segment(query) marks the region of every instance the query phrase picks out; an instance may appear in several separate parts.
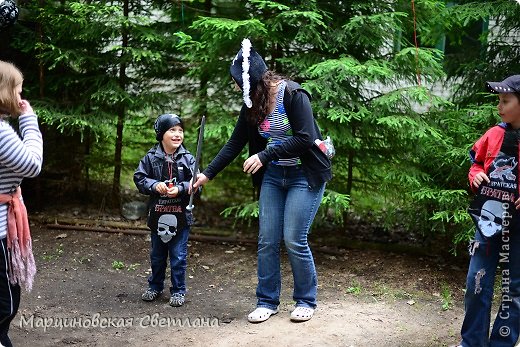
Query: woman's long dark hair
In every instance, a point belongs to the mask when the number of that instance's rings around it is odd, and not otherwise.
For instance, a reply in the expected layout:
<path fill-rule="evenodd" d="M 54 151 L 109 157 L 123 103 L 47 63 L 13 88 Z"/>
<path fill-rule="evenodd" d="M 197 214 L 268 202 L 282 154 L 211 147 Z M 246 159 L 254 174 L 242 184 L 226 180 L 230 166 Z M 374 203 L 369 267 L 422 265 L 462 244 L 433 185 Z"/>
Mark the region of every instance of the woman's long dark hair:
<path fill-rule="evenodd" d="M 260 124 L 265 118 L 268 114 L 269 110 L 269 97 L 271 88 L 271 85 L 282 80 L 286 79 L 286 77 L 276 73 L 276 72 L 268 70 L 263 74 L 261 79 L 258 83 L 254 91 L 251 95 L 252 107 L 246 110 L 246 115 L 249 122 L 256 125 Z"/>

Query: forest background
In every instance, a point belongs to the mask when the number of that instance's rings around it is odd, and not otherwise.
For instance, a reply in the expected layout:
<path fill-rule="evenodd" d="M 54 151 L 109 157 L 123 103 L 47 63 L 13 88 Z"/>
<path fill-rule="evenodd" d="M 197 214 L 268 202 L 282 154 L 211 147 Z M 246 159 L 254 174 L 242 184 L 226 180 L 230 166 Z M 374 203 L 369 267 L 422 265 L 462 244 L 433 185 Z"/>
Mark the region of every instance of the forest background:
<path fill-rule="evenodd" d="M 14 62 L 25 73 L 24 94 L 38 113 L 45 141 L 45 161 L 41 176 L 23 183 L 30 210 L 75 203 L 117 209 L 127 202 L 139 198 L 131 178 L 139 160 L 154 143 L 153 122 L 160 113 L 177 113 L 186 125 L 185 144 L 194 154 L 201 115 L 207 118 L 202 166 L 207 165 L 231 134 L 241 103 L 241 96 L 233 88 L 228 69 L 244 37 L 249 38 L 271 68 L 299 82 L 313 94 L 313 109 L 323 134 L 332 138 L 337 151 L 333 161 L 333 178 L 328 185 L 314 228 L 343 230 L 359 219 L 390 232 L 397 230 L 420 236 L 424 245 L 440 247 L 456 252 L 474 232 L 466 209 L 471 198 L 467 180 L 470 146 L 490 127 L 499 121 L 496 97 L 485 92 L 484 83 L 520 73 L 520 5 L 514 0 L 470 1 L 417 0 L 413 1 L 239 0 L 164 1 L 160 0 L 69 1 L 19 0 L 20 15 L 16 24 L 0 33 L 0 59 Z M 215 204 L 226 218 L 253 226 L 259 210 L 250 179 L 242 173 L 241 164 L 247 156 L 246 148 L 240 157 L 203 190 L 203 204 Z"/>

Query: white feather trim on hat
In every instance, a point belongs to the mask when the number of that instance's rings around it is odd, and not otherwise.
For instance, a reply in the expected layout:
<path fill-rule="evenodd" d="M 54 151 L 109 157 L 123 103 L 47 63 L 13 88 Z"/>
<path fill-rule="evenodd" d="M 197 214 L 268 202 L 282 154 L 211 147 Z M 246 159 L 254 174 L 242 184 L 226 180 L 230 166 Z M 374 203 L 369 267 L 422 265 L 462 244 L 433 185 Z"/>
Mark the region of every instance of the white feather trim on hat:
<path fill-rule="evenodd" d="M 252 102 L 250 96 L 250 79 L 249 72 L 250 64 L 249 60 L 251 49 L 251 43 L 249 39 L 244 39 L 242 42 L 242 54 L 243 58 L 242 65 L 243 95 L 244 102 L 248 108 L 252 108 Z"/>

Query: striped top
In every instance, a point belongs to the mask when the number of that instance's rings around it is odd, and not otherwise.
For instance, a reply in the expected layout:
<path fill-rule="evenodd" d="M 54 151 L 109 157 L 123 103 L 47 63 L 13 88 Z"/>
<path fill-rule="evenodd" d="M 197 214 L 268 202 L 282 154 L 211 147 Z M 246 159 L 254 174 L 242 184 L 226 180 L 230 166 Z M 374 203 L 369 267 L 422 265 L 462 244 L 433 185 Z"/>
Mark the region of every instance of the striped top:
<path fill-rule="evenodd" d="M 13 193 L 20 184 L 24 177 L 35 177 L 40 173 L 43 157 L 43 145 L 42 136 L 38 126 L 37 116 L 33 114 L 25 114 L 18 117 L 20 134 L 22 139 L 8 123 L 0 118 L 0 194 L 8 194 Z M 0 204 L 0 239 L 7 237 L 7 204 Z"/>
<path fill-rule="evenodd" d="M 259 134 L 263 137 L 267 139 L 267 147 L 274 146 L 280 144 L 292 136 L 292 130 L 283 103 L 284 92 L 287 82 L 285 81 L 279 84 L 279 89 L 277 93 L 275 107 L 272 113 L 267 116 L 258 128 Z M 292 166 L 300 164 L 300 159 L 297 157 L 293 158 L 281 158 L 277 160 L 273 160 L 271 163 L 276 165 L 287 166 Z"/>

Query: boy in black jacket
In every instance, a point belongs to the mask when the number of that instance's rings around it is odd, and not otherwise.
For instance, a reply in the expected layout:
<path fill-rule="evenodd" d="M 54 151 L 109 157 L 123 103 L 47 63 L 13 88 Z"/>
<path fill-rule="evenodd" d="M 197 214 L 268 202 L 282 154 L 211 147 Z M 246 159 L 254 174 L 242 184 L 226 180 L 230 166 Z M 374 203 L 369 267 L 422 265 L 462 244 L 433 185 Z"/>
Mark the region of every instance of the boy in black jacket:
<path fill-rule="evenodd" d="M 134 181 L 140 193 L 150 195 L 148 217 L 147 224 L 151 231 L 151 249 L 150 256 L 152 273 L 148 280 L 149 286 L 142 296 L 143 301 L 154 301 L 163 292 L 167 259 L 169 254 L 171 271 L 170 305 L 176 307 L 184 305 L 186 289 L 185 278 L 187 262 L 187 244 L 190 227 L 193 223 L 192 213 L 185 208 L 189 202 L 189 183 L 193 175 L 195 159 L 183 145 L 184 135 L 184 129 L 182 121 L 179 116 L 172 114 L 163 114 L 158 117 L 154 126 L 157 142 L 141 160 L 137 169 L 134 174 Z"/>

